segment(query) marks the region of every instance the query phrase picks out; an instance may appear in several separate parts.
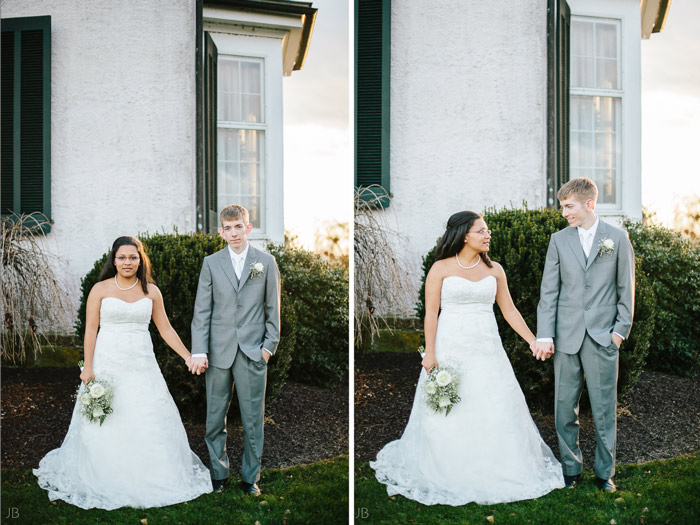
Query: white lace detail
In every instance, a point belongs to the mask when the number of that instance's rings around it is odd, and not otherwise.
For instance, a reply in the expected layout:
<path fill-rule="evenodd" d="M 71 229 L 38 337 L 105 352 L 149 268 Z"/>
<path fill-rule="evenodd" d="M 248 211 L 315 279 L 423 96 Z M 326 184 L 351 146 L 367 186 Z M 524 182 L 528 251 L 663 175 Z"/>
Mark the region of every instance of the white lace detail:
<path fill-rule="evenodd" d="M 165 506 L 193 499 L 212 490 L 209 471 L 191 449 L 177 409 L 157 364 L 148 330 L 152 309 L 152 302 L 149 297 L 130 303 L 112 297 L 103 299 L 100 311 L 100 325 L 94 354 L 93 369 L 96 378 L 109 377 L 114 388 L 113 413 L 108 416 L 102 426 L 88 422 L 81 416 L 77 400 L 68 431 L 61 447 L 48 453 L 34 471 L 40 486 L 48 491 L 50 500 L 60 499 L 84 509 L 99 508 L 110 510 L 125 506 L 140 508 Z"/>
<path fill-rule="evenodd" d="M 375 470 L 377 480 L 386 485 L 389 495 L 400 494 L 424 504 L 462 505 L 472 502 L 491 504 L 536 498 L 564 485 L 561 466 L 542 439 L 530 415 L 526 402 L 501 342 L 493 309 L 497 287 L 495 278 L 490 276 L 475 282 L 455 276 L 442 280 L 441 307 L 436 337 L 436 358 L 439 364 L 458 368 L 461 374 L 460 393 L 462 400 L 447 416 L 433 413 L 425 405 L 422 386 L 427 378 L 425 371 L 421 371 L 409 421 L 401 438 L 386 445 L 369 465 Z"/>

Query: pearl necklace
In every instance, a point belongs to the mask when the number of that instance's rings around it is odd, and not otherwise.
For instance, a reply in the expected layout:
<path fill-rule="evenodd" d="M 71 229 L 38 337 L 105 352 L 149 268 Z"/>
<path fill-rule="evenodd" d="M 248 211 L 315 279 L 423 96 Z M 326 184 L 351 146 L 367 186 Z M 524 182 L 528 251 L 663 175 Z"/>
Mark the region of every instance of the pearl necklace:
<path fill-rule="evenodd" d="M 123 288 L 118 284 L 117 275 L 114 276 L 116 287 L 120 290 L 125 291 L 129 290 L 133 288 L 138 284 L 139 280 L 137 277 L 136 281 L 132 285 L 126 288 Z"/>
<path fill-rule="evenodd" d="M 470 266 L 466 266 L 462 265 L 458 257 L 457 253 L 455 256 L 458 266 L 463 269 L 468 270 L 474 268 L 480 263 L 481 259 L 479 255 L 476 263 Z"/>

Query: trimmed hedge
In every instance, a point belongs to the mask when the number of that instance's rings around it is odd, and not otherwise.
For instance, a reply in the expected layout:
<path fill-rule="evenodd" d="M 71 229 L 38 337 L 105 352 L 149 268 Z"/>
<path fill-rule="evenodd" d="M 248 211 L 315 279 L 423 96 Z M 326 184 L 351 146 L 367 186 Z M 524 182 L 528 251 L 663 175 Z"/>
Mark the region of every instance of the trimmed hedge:
<path fill-rule="evenodd" d="M 152 263 L 152 275 L 162 293 L 167 314 L 172 325 L 187 348 L 191 349 L 191 322 L 199 275 L 204 257 L 221 249 L 226 245 L 222 238 L 205 234 L 175 234 L 145 234 L 139 237 Z M 155 325 L 151 322 L 150 329 L 156 357 L 171 394 L 180 408 L 188 410 L 201 410 L 206 405 L 204 376 L 191 375 L 182 360 L 163 340 L 158 333 Z M 281 339 L 276 353 L 269 361 L 266 397 L 267 402 L 271 402 L 280 392 L 286 381 L 296 342 L 297 317 L 292 301 L 283 299 L 281 306 Z M 82 296 L 76 324 L 76 330 L 80 338 L 84 336 L 86 303 L 88 294 L 97 280 L 108 253 L 105 253 L 82 280 Z"/>
<path fill-rule="evenodd" d="M 491 259 L 500 263 L 505 270 L 511 295 L 516 306 L 532 331 L 536 331 L 536 310 L 539 299 L 541 278 L 551 234 L 568 226 L 567 222 L 557 210 L 549 209 L 530 210 L 524 209 L 487 209 L 484 218 L 489 227 L 493 230 L 489 255 Z M 521 387 L 531 407 L 550 409 L 553 405 L 554 379 L 552 359 L 545 362 L 535 360 L 526 344 L 507 323 L 496 306 L 495 311 L 501 338 Z M 620 353 L 620 370 L 617 390 L 621 395 L 635 384 L 643 368 L 654 326 L 655 299 L 651 284 L 637 264 L 636 281 L 635 313 L 633 328 L 629 339 L 623 343 Z M 419 317 L 424 317 L 425 278 L 434 261 L 435 253 L 435 247 L 423 258 L 424 275 L 415 310 Z"/>
<path fill-rule="evenodd" d="M 681 375 L 697 374 L 700 370 L 700 246 L 682 237 L 680 233 L 659 225 L 645 225 L 640 222 L 625 221 L 624 226 L 628 231 L 637 257 L 639 257 L 643 271 L 652 278 L 652 285 L 658 302 L 656 327 L 654 331 L 654 349 L 647 358 L 647 367 L 663 372 Z"/>
<path fill-rule="evenodd" d="M 291 301 L 297 314 L 297 344 L 289 375 L 298 381 L 314 385 L 330 387 L 345 379 L 349 364 L 348 341 L 349 298 L 348 270 L 341 265 L 328 262 L 318 254 L 295 247 L 286 247 L 282 245 L 268 244 L 267 249 L 276 259 L 283 277 L 282 302 Z"/>

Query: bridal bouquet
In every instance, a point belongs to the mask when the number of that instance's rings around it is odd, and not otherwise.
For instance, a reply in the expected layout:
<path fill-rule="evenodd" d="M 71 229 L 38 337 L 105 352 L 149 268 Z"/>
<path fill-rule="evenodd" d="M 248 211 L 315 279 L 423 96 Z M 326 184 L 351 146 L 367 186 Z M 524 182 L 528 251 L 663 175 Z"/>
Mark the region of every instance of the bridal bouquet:
<path fill-rule="evenodd" d="M 85 385 L 81 383 L 77 393 L 77 396 L 81 403 L 81 412 L 86 419 L 90 422 L 99 422 L 101 427 L 108 414 L 113 412 L 111 405 L 113 394 L 113 389 L 109 383 L 105 381 L 99 381 L 92 379 Z M 78 363 L 82 370 L 83 361 Z"/>
<path fill-rule="evenodd" d="M 455 405 L 462 400 L 458 394 L 459 386 L 459 376 L 455 369 L 448 367 L 437 366 L 432 368 L 428 374 L 428 378 L 423 387 L 426 397 L 426 403 L 434 412 L 439 413 L 445 412 L 446 417 Z M 418 350 L 423 355 L 424 350 L 421 346 Z"/>

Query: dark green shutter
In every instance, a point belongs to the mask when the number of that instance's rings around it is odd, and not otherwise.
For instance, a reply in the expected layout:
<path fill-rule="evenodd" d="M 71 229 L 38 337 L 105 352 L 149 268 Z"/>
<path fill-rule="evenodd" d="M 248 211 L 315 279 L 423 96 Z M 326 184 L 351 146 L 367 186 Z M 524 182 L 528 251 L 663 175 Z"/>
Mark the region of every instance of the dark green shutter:
<path fill-rule="evenodd" d="M 359 188 L 365 188 L 372 185 L 379 185 L 387 195 L 390 190 L 389 152 L 390 98 L 389 90 L 390 68 L 390 0 L 355 0 L 355 58 L 355 170 L 355 185 Z M 388 206 L 388 199 L 383 203 Z"/>
<path fill-rule="evenodd" d="M 2 177 L 2 214 L 19 213 L 30 214 L 41 213 L 50 219 L 50 159 L 51 155 L 50 140 L 50 125 L 51 17 L 38 17 L 2 19 L 2 99 L 2 151 L 1 155 Z"/>
<path fill-rule="evenodd" d="M 205 85 L 204 90 L 204 113 L 205 117 L 204 132 L 204 152 L 205 186 L 206 202 L 205 206 L 206 214 L 206 232 L 216 232 L 218 224 L 217 203 L 218 199 L 217 190 L 217 141 L 218 137 L 217 120 L 217 83 L 218 51 L 209 33 L 205 33 L 204 78 Z"/>
<path fill-rule="evenodd" d="M 548 48 L 548 66 L 547 99 L 548 103 L 547 126 L 548 133 L 547 142 L 547 184 L 548 188 L 547 201 L 547 207 L 558 207 L 556 196 L 558 189 L 569 180 L 569 93 L 570 71 L 570 9 L 565 0 L 548 0 L 547 36 Z"/>

